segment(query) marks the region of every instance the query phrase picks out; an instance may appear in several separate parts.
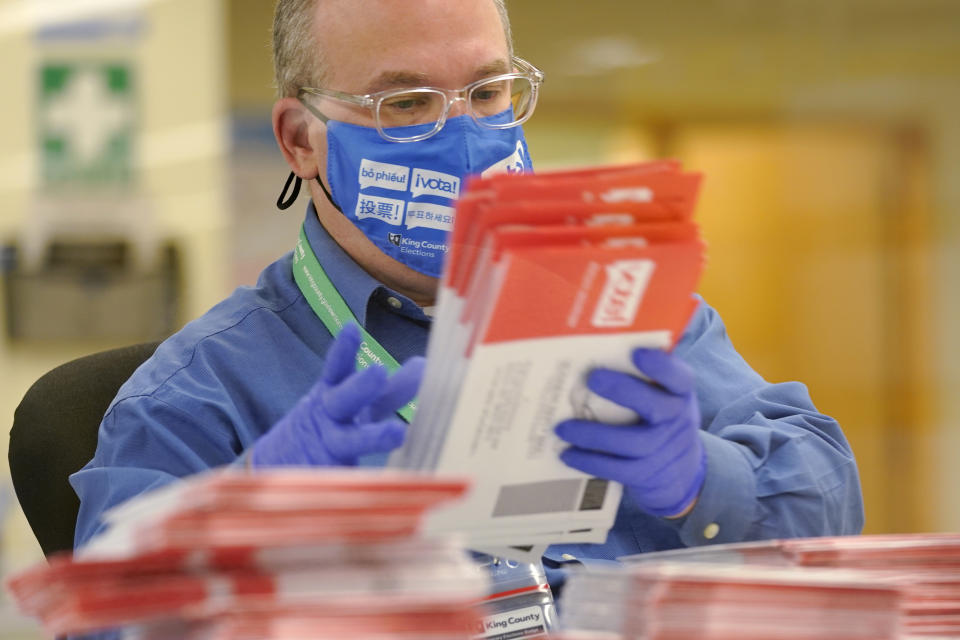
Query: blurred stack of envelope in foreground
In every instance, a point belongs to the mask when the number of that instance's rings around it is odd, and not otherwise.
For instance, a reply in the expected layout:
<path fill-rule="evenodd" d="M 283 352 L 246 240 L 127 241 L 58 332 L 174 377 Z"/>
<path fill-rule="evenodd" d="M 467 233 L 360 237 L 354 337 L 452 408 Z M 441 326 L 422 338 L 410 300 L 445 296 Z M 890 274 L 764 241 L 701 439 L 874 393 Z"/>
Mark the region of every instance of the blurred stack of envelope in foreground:
<path fill-rule="evenodd" d="M 577 574 L 566 586 L 560 602 L 561 622 L 567 640 L 594 638 L 660 640 L 876 640 L 901 638 L 899 609 L 903 595 L 897 586 L 878 584 L 853 571 L 686 563 L 647 563 L 622 569 Z"/>
<path fill-rule="evenodd" d="M 74 556 L 64 555 L 12 577 L 7 584 L 21 610 L 38 618 L 50 634 L 71 634 L 124 627 L 137 638 L 271 639 L 276 638 L 424 638 L 440 640 L 469 638 L 480 617 L 476 605 L 488 594 L 488 579 L 463 552 L 459 539 L 422 536 L 420 530 L 423 514 L 440 503 L 460 498 L 468 486 L 464 480 L 434 478 L 396 472 L 295 470 L 252 472 L 221 470 L 195 476 L 126 502 L 109 513 L 110 528 Z"/>
<path fill-rule="evenodd" d="M 597 365 L 635 372 L 629 356 L 636 347 L 671 348 L 681 336 L 697 304 L 693 296 L 704 262 L 704 246 L 692 217 L 701 179 L 698 174 L 684 172 L 675 161 L 547 173 L 493 176 L 471 180 L 458 203 L 427 353 L 427 366 L 417 411 L 404 446 L 391 456 L 389 466 L 468 475 L 476 480 L 467 498 L 430 516 L 431 531 L 466 531 L 472 548 L 487 550 L 502 545 L 532 545 L 604 541 L 615 517 L 622 487 L 566 467 L 557 456 L 563 446 L 552 430 L 560 420 L 576 416 L 616 422 L 635 420 L 634 414 L 589 392 L 583 382 L 588 371 Z"/>
<path fill-rule="evenodd" d="M 561 626 L 569 638 L 644 638 L 671 639 L 770 638 L 775 639 L 824 638 L 960 638 L 960 534 L 894 534 L 791 539 L 719 545 L 622 557 L 623 570 L 578 573 L 567 583 L 561 603 Z"/>
<path fill-rule="evenodd" d="M 701 562 L 705 561 L 745 565 L 764 565 L 854 570 L 864 575 L 870 583 L 898 586 L 905 595 L 902 610 L 904 632 L 911 637 L 960 637 L 960 533 L 930 533 L 926 534 L 898 534 L 809 538 L 733 544 L 632 556 L 621 559 L 629 563 L 643 563 L 660 560 Z"/>

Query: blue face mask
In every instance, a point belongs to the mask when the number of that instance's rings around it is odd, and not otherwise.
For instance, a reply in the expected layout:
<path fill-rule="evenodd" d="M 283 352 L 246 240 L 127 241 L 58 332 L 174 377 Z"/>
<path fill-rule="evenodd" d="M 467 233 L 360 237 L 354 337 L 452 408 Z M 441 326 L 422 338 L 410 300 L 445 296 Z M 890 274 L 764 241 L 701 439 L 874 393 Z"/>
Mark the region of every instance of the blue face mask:
<path fill-rule="evenodd" d="M 469 114 L 450 118 L 436 135 L 418 142 L 399 143 L 386 140 L 373 128 L 332 121 L 327 124 L 328 154 L 327 175 L 331 201 L 383 252 L 419 272 L 435 277 L 440 275 L 447 250 L 447 236 L 453 225 L 455 202 L 460 195 L 465 177 L 503 172 L 523 172 L 533 169 L 521 126 L 504 129 L 491 129 L 480 126 Z M 391 128 L 388 134 L 410 136 L 429 131 L 433 124 Z M 510 110 L 483 119 L 491 123 L 508 122 L 511 117 Z"/>

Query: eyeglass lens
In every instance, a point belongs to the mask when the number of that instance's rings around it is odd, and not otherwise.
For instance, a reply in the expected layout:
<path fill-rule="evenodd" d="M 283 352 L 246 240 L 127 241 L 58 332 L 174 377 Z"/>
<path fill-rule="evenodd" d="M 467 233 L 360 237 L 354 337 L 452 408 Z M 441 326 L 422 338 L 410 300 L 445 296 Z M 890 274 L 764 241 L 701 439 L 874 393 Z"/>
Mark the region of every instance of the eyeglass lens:
<path fill-rule="evenodd" d="M 527 116 L 532 104 L 532 86 L 530 81 L 522 76 L 505 79 L 490 79 L 473 87 L 467 95 L 467 109 L 475 116 L 480 118 L 500 113 L 512 106 L 515 120 L 521 120 Z M 426 88 L 420 88 L 401 92 L 384 97 L 379 104 L 378 120 L 381 127 L 397 127 L 435 122 L 442 118 L 447 107 L 447 98 L 444 93 Z"/>

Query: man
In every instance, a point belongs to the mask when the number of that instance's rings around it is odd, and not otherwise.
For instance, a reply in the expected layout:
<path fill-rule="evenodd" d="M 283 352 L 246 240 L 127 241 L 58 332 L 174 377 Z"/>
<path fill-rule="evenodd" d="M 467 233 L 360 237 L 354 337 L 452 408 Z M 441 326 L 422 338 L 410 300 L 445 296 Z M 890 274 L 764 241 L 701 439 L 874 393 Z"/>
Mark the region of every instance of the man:
<path fill-rule="evenodd" d="M 420 380 L 442 253 L 414 253 L 399 238 L 420 232 L 403 226 L 402 210 L 388 201 L 412 197 L 405 185 L 384 183 L 378 200 L 370 196 L 368 171 L 392 165 L 461 176 L 507 165 L 530 167 L 520 124 L 532 111 L 540 78 L 534 67 L 513 58 L 506 11 L 497 0 L 279 0 L 273 40 L 280 98 L 271 113 L 277 141 L 299 184 L 305 180 L 311 195 L 296 259 L 315 255 L 328 299 L 342 298 L 346 310 L 330 316 L 293 277 L 290 253 L 265 269 L 255 288 L 242 288 L 165 342 L 123 387 L 103 419 L 95 458 L 70 479 L 82 501 L 75 542 L 80 546 L 101 528 L 100 514 L 115 503 L 186 475 L 222 465 L 376 465 L 402 441 L 406 427 L 394 413 L 414 395 Z M 801 383 L 766 384 L 735 352 L 716 313 L 703 302 L 673 354 L 638 350 L 632 359 L 653 383 L 626 373 L 595 370 L 588 381 L 593 391 L 637 412 L 637 423 L 624 427 L 571 420 L 557 426 L 557 434 L 571 445 L 562 458 L 573 467 L 624 483 L 626 492 L 607 544 L 553 546 L 543 558 L 547 566 L 612 559 L 627 554 L 715 542 L 859 532 L 863 519 L 859 482 L 852 454 L 837 423 L 816 411 Z M 401 367 L 391 374 L 379 366 L 355 372 L 354 359 L 362 338 L 350 315 Z M 367 209 L 364 201 L 387 204 Z"/>

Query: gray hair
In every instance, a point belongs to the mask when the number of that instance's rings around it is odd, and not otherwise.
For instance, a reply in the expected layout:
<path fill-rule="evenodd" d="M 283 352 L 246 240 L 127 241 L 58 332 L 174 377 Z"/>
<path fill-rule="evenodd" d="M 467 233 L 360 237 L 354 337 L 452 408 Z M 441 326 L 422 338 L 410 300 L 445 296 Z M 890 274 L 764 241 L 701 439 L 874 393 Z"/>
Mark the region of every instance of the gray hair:
<path fill-rule="evenodd" d="M 314 14 L 317 0 L 277 0 L 274 17 L 272 41 L 275 85 L 279 97 L 295 97 L 300 87 L 308 86 L 322 86 L 325 79 L 325 68 L 322 50 L 318 53 L 318 46 L 313 34 Z M 505 0 L 493 0 L 498 10 L 504 30 L 509 53 L 513 55 L 512 33 Z"/>

